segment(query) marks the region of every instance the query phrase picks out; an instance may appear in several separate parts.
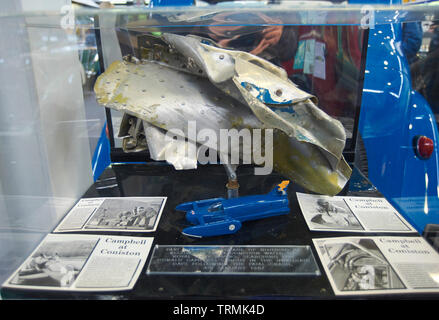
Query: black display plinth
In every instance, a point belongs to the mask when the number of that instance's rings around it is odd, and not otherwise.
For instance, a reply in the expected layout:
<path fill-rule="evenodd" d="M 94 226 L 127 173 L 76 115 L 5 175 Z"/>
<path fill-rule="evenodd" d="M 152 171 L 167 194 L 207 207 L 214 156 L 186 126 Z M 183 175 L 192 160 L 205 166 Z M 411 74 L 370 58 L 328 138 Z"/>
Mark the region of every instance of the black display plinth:
<path fill-rule="evenodd" d="M 320 270 L 320 275 L 218 275 L 176 274 L 172 275 L 146 274 L 153 249 L 139 279 L 133 290 L 125 292 L 107 293 L 79 293 L 24 291 L 7 289 L 2 290 L 2 298 L 47 299 L 188 299 L 194 298 L 211 299 L 244 299 L 267 298 L 329 299 L 336 298 L 312 244 L 312 239 L 333 236 L 349 236 L 353 233 L 340 233 L 310 232 L 306 224 L 297 201 L 296 192 L 307 192 L 292 181 L 288 189 L 291 214 L 253 221 L 245 222 L 237 234 L 205 238 L 193 238 L 185 236 L 180 232 L 188 225 L 183 213 L 175 210 L 176 205 L 184 202 L 217 197 L 226 197 L 227 174 L 222 166 L 202 166 L 196 170 L 178 171 L 162 163 L 150 164 L 114 164 L 105 170 L 99 180 L 94 183 L 84 195 L 85 197 L 164 196 L 168 198 L 157 230 L 151 233 L 137 234 L 122 233 L 125 235 L 154 237 L 154 245 L 217 245 L 228 246 L 232 245 L 281 246 L 311 246 L 313 254 Z M 267 176 L 255 176 L 253 166 L 239 167 L 237 171 L 240 186 L 239 195 L 265 194 L 285 178 L 274 173 Z M 340 195 L 372 196 L 381 197 L 379 191 L 355 168 L 349 182 Z"/>

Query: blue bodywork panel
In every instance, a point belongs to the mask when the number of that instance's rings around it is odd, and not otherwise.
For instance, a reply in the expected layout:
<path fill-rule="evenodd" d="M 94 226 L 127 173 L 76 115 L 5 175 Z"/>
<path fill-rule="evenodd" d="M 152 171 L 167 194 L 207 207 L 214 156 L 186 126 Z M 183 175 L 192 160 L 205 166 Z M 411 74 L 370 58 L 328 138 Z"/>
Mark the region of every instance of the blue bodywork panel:
<path fill-rule="evenodd" d="M 96 147 L 92 160 L 92 169 L 93 177 L 94 181 L 98 181 L 97 180 L 105 169 L 111 164 L 110 151 L 110 143 L 106 133 L 107 127 L 106 123 L 101 130 L 101 134 Z"/>
<path fill-rule="evenodd" d="M 404 217 L 421 233 L 429 223 L 439 223 L 438 176 L 439 171 L 437 142 L 438 130 L 434 116 L 428 103 L 421 95 L 412 89 L 410 67 L 407 57 L 403 50 L 404 31 L 402 23 L 377 25 L 369 30 L 369 34 L 361 110 L 358 129 L 362 137 L 368 160 L 368 178 Z M 431 157 L 425 160 L 417 157 L 413 142 L 420 136 L 426 136 L 434 141 L 434 151 Z"/>
<path fill-rule="evenodd" d="M 215 198 L 184 203 L 177 206 L 176 210 L 186 212 L 186 220 L 194 225 L 184 229 L 182 234 L 195 237 L 202 237 L 222 235 L 235 233 L 241 228 L 242 222 L 252 220 L 261 219 L 290 213 L 287 191 L 288 181 L 285 181 L 275 187 L 272 191 L 265 195 L 256 195 L 246 196 L 228 199 L 220 198 Z"/>

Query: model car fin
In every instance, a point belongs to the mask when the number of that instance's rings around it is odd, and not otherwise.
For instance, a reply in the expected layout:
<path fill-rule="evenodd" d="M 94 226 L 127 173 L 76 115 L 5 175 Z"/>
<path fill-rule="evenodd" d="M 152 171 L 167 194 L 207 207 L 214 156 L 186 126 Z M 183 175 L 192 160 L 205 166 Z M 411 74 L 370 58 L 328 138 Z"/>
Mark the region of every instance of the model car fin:
<path fill-rule="evenodd" d="M 279 184 L 275 186 L 270 193 L 270 194 L 275 195 L 285 195 L 289 184 L 291 182 L 288 180 L 284 180 Z"/>
<path fill-rule="evenodd" d="M 283 181 L 278 185 L 279 189 L 280 190 L 282 191 L 286 189 L 288 186 L 290 182 L 289 180 L 285 180 Z"/>

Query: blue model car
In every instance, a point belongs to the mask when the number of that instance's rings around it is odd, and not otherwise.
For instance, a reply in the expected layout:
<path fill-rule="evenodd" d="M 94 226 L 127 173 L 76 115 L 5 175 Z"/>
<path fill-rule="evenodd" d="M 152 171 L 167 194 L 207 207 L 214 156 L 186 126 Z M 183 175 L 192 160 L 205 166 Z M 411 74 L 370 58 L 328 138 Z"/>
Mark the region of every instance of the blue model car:
<path fill-rule="evenodd" d="M 266 195 L 256 195 L 246 196 L 228 199 L 220 198 L 215 198 L 191 202 L 184 203 L 177 206 L 176 210 L 186 212 L 186 218 L 193 226 L 184 229 L 183 234 L 194 237 L 201 237 L 222 235 L 235 233 L 241 228 L 242 222 L 252 220 L 267 218 L 273 216 L 288 214 L 290 212 L 288 198 L 286 190 L 290 181 L 284 181 Z"/>

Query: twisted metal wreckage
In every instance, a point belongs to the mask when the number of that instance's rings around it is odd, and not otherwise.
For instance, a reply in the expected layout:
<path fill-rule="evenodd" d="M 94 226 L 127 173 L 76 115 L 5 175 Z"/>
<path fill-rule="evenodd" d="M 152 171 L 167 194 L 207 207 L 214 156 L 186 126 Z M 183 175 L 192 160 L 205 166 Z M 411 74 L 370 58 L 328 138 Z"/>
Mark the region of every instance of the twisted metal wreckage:
<path fill-rule="evenodd" d="M 94 88 L 99 104 L 123 112 L 124 116 L 120 128 L 119 137 L 124 137 L 123 147 L 126 152 L 134 152 L 148 148 L 152 159 L 169 161 L 176 169 L 192 169 L 197 167 L 197 155 L 188 154 L 187 150 L 198 143 L 191 138 L 188 121 L 195 121 L 197 134 L 206 129 L 212 130 L 219 135 L 221 129 L 262 129 L 263 134 L 268 129 L 273 129 L 273 166 L 276 171 L 307 189 L 317 193 L 334 195 L 341 191 L 351 175 L 351 169 L 342 155 L 346 140 L 346 134 L 343 125 L 317 107 L 317 98 L 297 88 L 288 78 L 284 70 L 261 58 L 246 52 L 222 48 L 210 40 L 192 35 L 185 36 L 165 33 L 158 37 L 150 36 L 146 42 L 149 46 L 143 49 L 141 60 L 126 56 L 123 61 L 115 61 L 97 80 Z M 185 136 L 183 141 L 165 139 L 167 131 L 179 129 Z M 261 143 L 252 145 L 252 154 L 264 154 L 271 146 Z M 216 142 L 205 143 L 210 148 L 220 150 Z M 230 148 L 240 148 L 242 158 L 242 144 Z"/>

